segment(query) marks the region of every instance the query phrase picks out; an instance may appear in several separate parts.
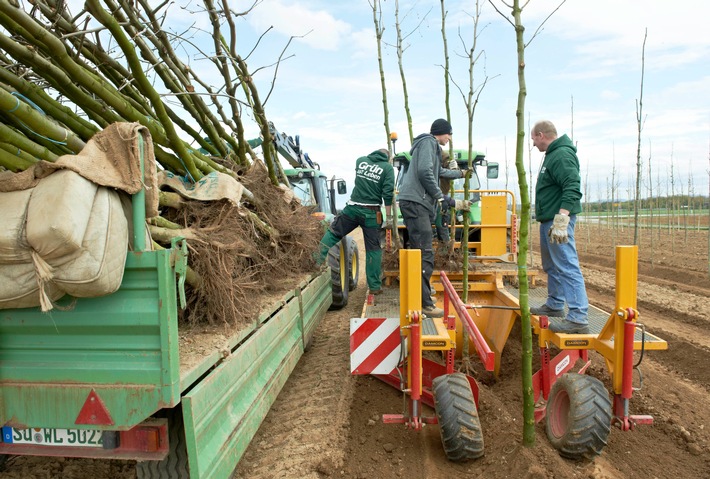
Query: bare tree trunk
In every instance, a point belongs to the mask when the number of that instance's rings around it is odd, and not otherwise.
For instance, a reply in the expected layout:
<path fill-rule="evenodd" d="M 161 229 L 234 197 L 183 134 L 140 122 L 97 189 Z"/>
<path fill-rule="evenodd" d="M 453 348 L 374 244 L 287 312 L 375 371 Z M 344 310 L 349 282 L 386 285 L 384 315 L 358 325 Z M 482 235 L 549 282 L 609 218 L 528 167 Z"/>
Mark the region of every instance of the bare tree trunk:
<path fill-rule="evenodd" d="M 385 27 L 382 24 L 381 17 L 382 13 L 380 0 L 373 0 L 370 4 L 373 11 L 373 20 L 375 27 L 377 43 L 378 61 L 378 65 L 380 74 L 384 120 L 384 124 L 387 141 L 387 148 L 390 153 L 390 162 L 392 162 L 392 154 L 393 149 L 392 138 L 389 125 L 389 116 L 386 85 L 382 56 L 382 39 Z M 397 220 L 398 216 L 396 203 L 393 203 L 392 214 L 393 215 L 392 238 L 396 249 L 400 248 Z M 405 86 L 405 100 L 407 97 Z M 402 73 L 402 79 L 404 83 L 404 77 Z M 400 60 L 400 69 L 401 67 L 401 58 Z"/>
<path fill-rule="evenodd" d="M 448 47 L 446 33 L 446 18 L 447 14 L 444 4 L 445 0 L 441 0 L 441 16 L 442 20 L 441 27 L 442 37 L 444 52 L 444 74 L 445 96 L 445 105 L 447 121 L 451 123 L 450 100 L 449 65 Z M 449 141 L 449 148 L 450 158 L 453 158 L 453 141 Z M 456 216 L 452 216 L 452 224 L 455 217 Z"/>
<path fill-rule="evenodd" d="M 525 49 L 527 45 L 524 40 L 525 28 L 521 21 L 522 11 L 519 0 L 513 0 L 512 9 L 513 22 L 497 8 L 493 1 L 489 0 L 498 13 L 511 23 L 515 29 L 517 50 L 518 98 L 516 109 L 517 127 L 516 150 L 516 163 L 521 201 L 520 248 L 518 259 L 519 298 L 521 311 L 523 415 L 523 444 L 531 448 L 535 442 L 534 397 L 532 383 L 532 332 L 530 318 L 527 266 L 526 266 L 528 246 L 527 241 L 530 225 L 530 200 L 528 193 L 527 177 L 524 167 L 524 140 L 526 135 L 524 118 L 525 102 L 527 91 L 525 80 Z M 512 5 L 502 2 L 508 10 Z M 536 36 L 534 33 L 530 41 Z"/>
<path fill-rule="evenodd" d="M 618 209 L 617 202 L 619 201 L 617 196 L 617 185 L 615 161 L 615 155 L 613 155 L 612 164 L 612 170 L 611 193 L 612 215 L 612 245 L 615 249 L 616 245 L 617 234 L 618 220 Z"/>
<path fill-rule="evenodd" d="M 589 243 L 591 242 L 590 231 L 590 224 L 589 220 L 590 212 L 590 206 L 588 189 L 589 185 L 588 177 L 589 171 L 589 163 L 587 160 L 587 166 L 585 175 L 584 194 L 585 202 L 583 203 L 584 209 L 584 216 L 586 217 L 586 221 L 584 223 L 587 235 L 587 240 L 585 244 L 585 252 L 587 251 Z"/>
<path fill-rule="evenodd" d="M 524 28 L 521 18 L 522 10 L 518 0 L 513 1 L 513 14 L 515 25 L 517 52 L 518 83 L 519 87 L 516 111 L 517 125 L 516 158 L 516 166 L 518 174 L 521 203 L 520 249 L 518 259 L 518 276 L 520 291 L 521 322 L 522 370 L 523 410 L 523 444 L 531 448 L 535 443 L 534 396 L 532 385 L 532 330 L 530 320 L 528 282 L 526 263 L 527 249 L 527 238 L 530 229 L 529 220 L 530 200 L 527 194 L 526 176 L 523 160 L 523 142 L 526 135 L 524 125 L 525 100 L 527 93 L 525 78 L 525 55 Z"/>
<path fill-rule="evenodd" d="M 469 49 L 466 45 L 465 41 L 461 38 L 459 29 L 459 36 L 465 49 L 469 64 L 468 90 L 465 95 L 456 82 L 451 78 L 454 83 L 457 87 L 463 98 L 467 113 L 468 165 L 468 169 L 464 178 L 464 198 L 468 200 L 470 193 L 469 189 L 471 173 L 473 169 L 473 121 L 475 110 L 482 92 L 487 82 L 487 76 L 481 84 L 479 89 L 474 86 L 474 69 L 478 56 L 476 52 L 478 36 L 478 23 L 480 19 L 480 9 L 479 0 L 475 1 L 475 13 L 471 15 L 473 20 L 473 32 L 472 43 Z M 463 295 L 462 300 L 466 303 L 468 295 L 468 269 L 469 249 L 463 246 Z M 467 242 L 469 237 L 470 218 L 470 214 L 464 214 L 462 242 Z"/>
<path fill-rule="evenodd" d="M 395 21 L 397 40 L 396 49 L 397 53 L 399 70 L 403 88 L 404 106 L 407 123 L 410 142 L 410 146 L 412 144 L 414 139 L 411 114 L 410 112 L 408 94 L 407 85 L 403 67 L 403 54 L 405 49 L 403 46 L 403 39 L 401 31 L 401 26 L 399 18 L 399 0 L 395 0 L 395 15 L 396 23 Z"/>
<path fill-rule="evenodd" d="M 642 112 L 643 96 L 644 75 L 645 61 L 645 47 L 647 36 L 647 28 L 645 31 L 642 52 L 641 84 L 640 91 L 640 96 L 637 105 L 637 109 L 636 113 L 638 133 L 637 144 L 637 157 L 636 180 L 636 184 L 634 206 L 634 235 L 633 244 L 638 246 L 638 223 L 640 192 L 640 186 L 642 170 L 641 151 L 641 134 L 643 123 L 643 116 Z"/>
<path fill-rule="evenodd" d="M 387 146 L 390 153 L 392 152 L 391 140 L 389 122 L 389 116 L 386 85 L 382 56 L 382 41 L 383 33 L 385 29 L 382 25 L 381 17 L 382 13 L 380 0 L 374 0 L 370 3 L 373 13 L 373 20 L 375 28 L 377 43 L 378 64 L 379 68 L 382 94 L 382 98 L 384 118 L 384 124 L 386 136 Z"/>
<path fill-rule="evenodd" d="M 669 229 L 669 231 L 671 238 L 671 254 L 674 254 L 675 248 L 675 236 L 674 232 L 675 226 L 674 224 L 675 220 L 675 186 L 674 169 L 673 156 L 671 153 L 670 176 L 671 193 L 670 200 Z"/>
<path fill-rule="evenodd" d="M 649 180 L 649 205 L 650 215 L 649 219 L 650 231 L 650 262 L 653 267 L 655 254 L 654 241 L 654 230 L 653 232 L 654 224 L 654 210 L 655 204 L 653 196 L 652 166 L 651 162 L 652 158 L 651 151 L 651 143 L 649 140 L 648 176 Z"/>

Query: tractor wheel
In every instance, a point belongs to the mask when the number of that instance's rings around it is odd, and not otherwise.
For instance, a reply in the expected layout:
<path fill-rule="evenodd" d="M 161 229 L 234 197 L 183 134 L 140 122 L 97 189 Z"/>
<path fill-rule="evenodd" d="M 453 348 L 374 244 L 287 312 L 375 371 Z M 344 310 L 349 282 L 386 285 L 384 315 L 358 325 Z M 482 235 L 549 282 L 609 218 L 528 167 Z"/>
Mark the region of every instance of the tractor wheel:
<path fill-rule="evenodd" d="M 350 273 L 349 287 L 349 291 L 353 291 L 357 288 L 359 281 L 359 276 L 360 272 L 359 267 L 359 251 L 358 246 L 355 241 L 351 238 L 347 236 L 348 242 L 348 258 Z"/>
<path fill-rule="evenodd" d="M 435 407 L 441 434 L 443 445 L 447 458 L 454 462 L 462 462 L 482 457 L 484 453 L 484 443 L 481 425 L 473 395 L 469 382 L 464 373 L 453 373 L 435 378 L 432 383 Z"/>
<path fill-rule="evenodd" d="M 601 453 L 611 429 L 612 407 L 608 393 L 601 381 L 593 377 L 575 373 L 567 373 L 560 377 L 552 387 L 546 408 L 546 431 L 551 444 L 558 450 L 560 455 L 566 458 L 575 460 L 586 459 L 592 459 Z"/>
<path fill-rule="evenodd" d="M 331 270 L 332 298 L 331 310 L 340 309 L 346 306 L 348 302 L 349 283 L 350 279 L 349 264 L 347 254 L 347 247 L 344 241 L 341 241 L 328 251 L 328 255 L 327 260 Z"/>
<path fill-rule="evenodd" d="M 164 459 L 160 461 L 140 461 L 136 463 L 136 475 L 137 479 L 189 479 L 190 475 L 189 470 L 183 419 L 181 411 L 177 408 L 168 412 L 168 431 L 169 449 L 168 456 Z"/>

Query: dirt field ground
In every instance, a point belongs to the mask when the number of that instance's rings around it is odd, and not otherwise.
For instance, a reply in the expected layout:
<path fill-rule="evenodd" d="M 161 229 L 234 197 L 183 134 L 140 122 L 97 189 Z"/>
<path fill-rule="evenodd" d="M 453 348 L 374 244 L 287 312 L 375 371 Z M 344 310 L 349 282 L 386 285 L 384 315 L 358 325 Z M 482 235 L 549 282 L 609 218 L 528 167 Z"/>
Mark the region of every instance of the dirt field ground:
<path fill-rule="evenodd" d="M 654 237 L 653 255 L 648 234 L 641 236 L 638 297 L 640 320 L 650 331 L 668 341 L 669 351 L 648 351 L 642 361 L 643 385 L 631 400 L 631 414 L 653 414 L 654 426 L 640 426 L 628 433 L 613 428 L 606 449 L 594 462 L 575 462 L 562 459 L 549 444 L 542 424 L 536 426 L 537 436 L 534 448 L 522 447 L 519 324 L 515 326 L 503 356 L 500 379 L 480 375 L 480 416 L 484 433 L 485 457 L 463 465 L 449 463 L 442 450 L 438 426 L 428 426 L 421 432 L 412 432 L 399 425 L 382 424 L 381 414 L 403 412 L 403 395 L 375 378 L 349 375 L 348 340 L 350 318 L 360 316 L 366 290 L 364 283 L 364 251 L 361 240 L 361 286 L 351 293 L 349 307 L 329 313 L 319 328 L 309 351 L 304 355 L 233 475 L 237 478 L 373 478 L 441 479 L 450 477 L 635 479 L 648 478 L 710 478 L 710 370 L 707 366 L 710 349 L 710 319 L 707 232 L 676 233 L 672 244 L 666 232 L 659 238 Z M 591 303 L 607 311 L 614 305 L 614 244 L 630 244 L 630 238 L 594 225 L 588 229 L 581 223 L 576 234 Z M 131 462 L 11 457 L 0 478 L 130 478 L 136 476 Z M 589 373 L 609 384 L 605 364 L 594 353 Z M 536 245 L 536 225 L 532 226 L 533 241 Z"/>

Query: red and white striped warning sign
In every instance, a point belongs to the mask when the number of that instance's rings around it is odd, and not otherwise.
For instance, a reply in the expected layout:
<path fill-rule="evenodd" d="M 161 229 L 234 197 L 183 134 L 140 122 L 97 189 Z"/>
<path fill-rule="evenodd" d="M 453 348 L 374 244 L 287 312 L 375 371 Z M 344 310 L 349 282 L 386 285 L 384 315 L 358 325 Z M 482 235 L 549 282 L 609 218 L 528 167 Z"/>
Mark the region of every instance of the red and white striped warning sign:
<path fill-rule="evenodd" d="M 399 362 L 401 349 L 400 336 L 400 318 L 352 318 L 350 325 L 350 344 L 351 374 L 391 374 Z"/>

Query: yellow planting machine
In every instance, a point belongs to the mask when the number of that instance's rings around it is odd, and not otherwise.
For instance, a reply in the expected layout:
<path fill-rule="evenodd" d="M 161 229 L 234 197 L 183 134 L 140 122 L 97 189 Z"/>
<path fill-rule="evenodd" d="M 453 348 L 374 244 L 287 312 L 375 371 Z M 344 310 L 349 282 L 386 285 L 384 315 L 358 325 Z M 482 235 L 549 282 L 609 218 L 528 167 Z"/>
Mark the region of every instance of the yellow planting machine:
<path fill-rule="evenodd" d="M 478 190 L 472 192 L 480 197 L 481 222 L 473 227 L 477 234 L 469 236 L 469 268 L 466 279 L 461 271 L 435 271 L 431 280 L 438 306 L 444 310 L 444 319 L 428 318 L 422 314 L 421 293 L 421 251 L 406 249 L 406 231 L 399 232 L 405 243 L 398 253 L 398 268 L 385 272 L 386 279 L 383 294 L 367 296 L 361 317 L 350 320 L 351 374 L 372 374 L 403 392 L 408 400 L 408 408 L 400 414 L 384 414 L 383 421 L 419 430 L 426 424 L 439 424 L 444 450 L 451 461 L 464 461 L 481 457 L 484 453 L 483 433 L 478 414 L 478 385 L 475 378 L 457 370 L 456 359 L 467 349 L 470 357 L 479 358 L 485 369 L 498 376 L 502 355 L 511 331 L 520 315 L 517 284 L 517 220 L 514 195 L 509 191 Z M 634 388 L 633 375 L 646 350 L 668 349 L 665 341 L 647 332 L 639 320 L 636 298 L 637 266 L 637 246 L 619 246 L 616 251 L 616 304 L 611 314 L 589 306 L 590 335 L 557 334 L 548 330 L 549 318 L 532 316 L 532 330 L 538 337 L 541 367 L 533 376 L 536 422 L 545 419 L 548 438 L 563 456 L 571 459 L 592 458 L 601 453 L 613 424 L 626 431 L 638 424 L 652 424 L 652 417 L 629 414 L 629 402 Z M 585 374 L 590 363 L 589 350 L 598 352 L 605 361 L 613 389 L 610 394 L 601 380 Z M 538 306 L 546 300 L 546 288 L 530 288 L 529 306 Z M 425 414 L 423 404 L 435 408 L 435 416 Z M 468 289 L 467 302 L 462 301 L 464 283 Z M 461 241 L 454 245 L 461 250 Z"/>

